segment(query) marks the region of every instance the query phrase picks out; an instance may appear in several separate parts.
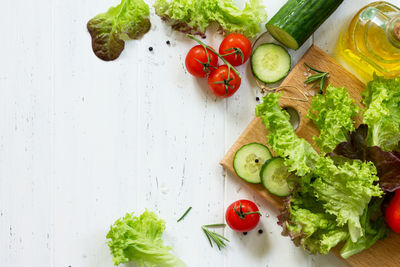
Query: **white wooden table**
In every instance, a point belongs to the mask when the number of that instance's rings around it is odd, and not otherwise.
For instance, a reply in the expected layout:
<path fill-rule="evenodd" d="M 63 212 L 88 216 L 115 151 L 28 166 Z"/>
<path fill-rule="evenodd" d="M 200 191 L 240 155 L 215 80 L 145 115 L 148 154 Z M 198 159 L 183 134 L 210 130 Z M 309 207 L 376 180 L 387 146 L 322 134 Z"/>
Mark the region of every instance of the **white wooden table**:
<path fill-rule="evenodd" d="M 217 163 L 254 116 L 257 91 L 248 66 L 238 68 L 245 73 L 241 88 L 234 96 L 226 100 L 217 99 L 208 92 L 206 81 L 193 78 L 185 72 L 184 59 L 187 52 L 195 43 L 182 34 L 171 31 L 151 10 L 152 29 L 139 41 L 129 41 L 119 60 L 107 63 L 100 60 L 92 53 L 86 22 L 95 15 L 104 11 L 118 0 L 57 0 L 21 1 L 3 0 L 0 21 L 2 26 L 0 76 L 0 267 L 92 266 L 96 267 L 113 266 L 105 237 L 111 223 L 128 212 L 142 212 L 146 208 L 155 212 L 166 221 L 165 242 L 174 248 L 174 252 L 190 266 L 342 266 L 342 262 L 333 256 L 311 256 L 294 246 L 289 238 L 280 236 L 281 229 L 276 223 L 276 214 L 269 205 L 226 174 Z M 246 237 L 227 228 L 222 232 L 231 242 L 223 252 L 211 247 L 199 227 L 204 224 L 223 222 L 225 208 L 232 202 L 245 197 L 256 202 L 264 215 L 258 228 L 264 230 L 263 235 L 253 230 Z M 332 54 L 341 26 L 358 10 L 370 0 L 345 1 L 304 46 L 303 51 L 313 42 Z M 265 0 L 270 19 L 286 0 Z M 210 33 L 205 41 L 217 48 L 222 37 Z M 183 222 L 176 223 L 176 219 L 190 206 L 194 207 Z M 155 49 L 149 52 L 150 45 Z"/>

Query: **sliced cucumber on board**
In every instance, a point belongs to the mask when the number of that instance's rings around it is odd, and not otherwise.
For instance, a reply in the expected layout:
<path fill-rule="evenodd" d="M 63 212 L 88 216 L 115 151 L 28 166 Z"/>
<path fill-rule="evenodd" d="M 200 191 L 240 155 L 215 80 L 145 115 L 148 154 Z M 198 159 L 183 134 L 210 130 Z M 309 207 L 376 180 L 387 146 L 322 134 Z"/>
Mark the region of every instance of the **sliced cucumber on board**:
<path fill-rule="evenodd" d="M 265 83 L 274 83 L 284 78 L 288 73 L 290 69 L 291 65 L 291 58 L 289 54 L 286 49 L 279 45 L 272 43 L 265 43 L 260 45 L 256 48 L 252 54 L 251 59 L 251 66 L 253 74 L 255 75 L 257 79 Z"/>
<path fill-rule="evenodd" d="M 275 157 L 277 158 L 272 158 L 265 163 L 262 168 L 260 172 L 261 181 L 264 186 L 270 193 L 281 197 L 290 195 L 290 188 L 288 184 L 288 178 L 293 175 L 288 171 L 288 167 L 284 165 L 284 158 Z"/>
<path fill-rule="evenodd" d="M 289 0 L 266 24 L 267 29 L 272 36 L 286 46 L 292 49 L 298 49 L 314 32 L 337 8 L 344 0 Z"/>
<path fill-rule="evenodd" d="M 272 157 L 272 156 L 268 148 L 264 145 L 257 143 L 251 143 L 241 147 L 236 153 L 234 157 L 233 164 L 234 169 L 237 175 L 244 180 L 250 183 L 261 183 L 260 175 L 260 171 L 264 163 Z"/>

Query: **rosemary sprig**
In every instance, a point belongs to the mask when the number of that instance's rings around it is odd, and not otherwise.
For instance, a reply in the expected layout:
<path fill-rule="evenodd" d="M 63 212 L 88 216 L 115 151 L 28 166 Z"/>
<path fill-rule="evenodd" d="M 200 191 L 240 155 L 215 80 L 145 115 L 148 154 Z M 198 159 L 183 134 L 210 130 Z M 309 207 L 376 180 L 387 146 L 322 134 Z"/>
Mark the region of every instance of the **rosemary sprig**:
<path fill-rule="evenodd" d="M 206 228 L 220 227 L 224 227 L 227 225 L 223 224 L 211 224 L 209 225 L 203 225 L 201 228 L 205 234 L 212 248 L 213 246 L 213 241 L 217 246 L 219 250 L 220 250 L 225 247 L 226 247 L 226 245 L 225 241 L 228 242 L 229 242 L 229 240 L 223 236 L 213 231 L 211 231 L 208 229 Z"/>
<path fill-rule="evenodd" d="M 325 81 L 329 75 L 329 72 L 324 72 L 316 69 L 310 66 L 306 63 L 304 63 L 305 66 L 311 70 L 315 71 L 316 73 L 306 78 L 305 83 L 308 84 L 312 83 L 314 85 L 310 88 L 313 89 L 319 82 L 319 88 L 320 86 L 319 93 L 320 94 L 324 93 L 323 92 L 324 85 Z"/>
<path fill-rule="evenodd" d="M 178 222 L 179 222 L 189 213 L 192 208 L 193 207 L 189 207 L 185 212 L 177 221 Z"/>

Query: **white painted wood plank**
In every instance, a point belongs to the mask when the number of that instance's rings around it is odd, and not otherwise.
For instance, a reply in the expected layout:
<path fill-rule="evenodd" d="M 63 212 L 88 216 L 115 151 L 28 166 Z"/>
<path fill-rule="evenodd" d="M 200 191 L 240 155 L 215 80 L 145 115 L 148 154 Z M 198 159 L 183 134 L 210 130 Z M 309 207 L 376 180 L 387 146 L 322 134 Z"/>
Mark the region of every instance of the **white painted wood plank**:
<path fill-rule="evenodd" d="M 132 42 L 128 44 L 125 51 L 117 61 L 108 63 L 100 60 L 91 52 L 90 37 L 86 30 L 86 23 L 91 17 L 109 8 L 110 1 L 100 1 L 95 5 L 90 1 L 84 1 L 79 4 L 69 1 L 58 1 L 56 7 L 55 82 L 56 89 L 55 98 L 55 197 L 55 215 L 54 266 L 112 266 L 111 258 L 106 242 L 106 234 L 112 222 L 126 213 L 144 208 L 137 205 L 137 194 L 143 188 L 137 188 L 137 175 L 140 162 L 138 151 L 138 131 L 138 101 L 139 64 L 136 64 L 139 53 L 138 48 L 141 42 Z"/>
<path fill-rule="evenodd" d="M 53 110 L 52 99 L 53 91 L 52 62 L 53 50 L 52 46 L 53 30 L 52 1 L 43 0 L 39 2 L 18 2 L 6 0 L 2 2 L 2 15 L 0 21 L 2 28 L 2 38 L 1 43 L 2 57 L 0 67 L 0 200 L 0 266 L 50 266 L 52 257 L 52 225 L 53 221 L 52 210 L 52 171 L 52 131 Z"/>
<path fill-rule="evenodd" d="M 206 90 L 206 79 L 196 79 L 187 74 L 184 67 L 184 59 L 187 52 L 195 43 L 180 33 L 173 32 L 163 24 L 159 18 L 154 17 L 152 30 L 142 40 L 143 65 L 141 75 L 144 82 L 139 92 L 140 110 L 139 124 L 143 127 L 139 137 L 141 141 L 140 150 L 143 156 L 139 176 L 139 186 L 145 190 L 138 192 L 140 205 L 156 211 L 167 221 L 166 240 L 172 245 L 179 256 L 190 266 L 201 264 L 205 266 L 223 266 L 223 259 L 218 251 L 212 249 L 200 228 L 201 225 L 222 222 L 223 190 L 224 177 L 221 168 L 216 164 L 224 153 L 224 101 L 218 100 Z M 186 219 L 177 224 L 176 221 L 190 205 L 193 209 Z M 150 46 L 154 48 L 152 53 L 146 49 Z M 171 47 L 166 44 L 167 40 L 171 41 Z M 211 45 L 216 43 L 210 38 Z"/>

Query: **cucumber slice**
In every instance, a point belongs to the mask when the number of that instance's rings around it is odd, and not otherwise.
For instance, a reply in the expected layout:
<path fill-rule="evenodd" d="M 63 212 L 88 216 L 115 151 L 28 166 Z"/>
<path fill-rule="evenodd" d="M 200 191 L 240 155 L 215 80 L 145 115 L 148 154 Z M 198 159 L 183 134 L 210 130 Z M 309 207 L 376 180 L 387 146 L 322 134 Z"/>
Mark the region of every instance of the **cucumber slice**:
<path fill-rule="evenodd" d="M 260 175 L 260 171 L 264 163 L 272 157 L 272 156 L 268 148 L 264 145 L 257 143 L 250 143 L 240 148 L 236 153 L 234 157 L 233 164 L 234 169 L 237 175 L 244 180 L 250 183 L 261 183 Z"/>
<path fill-rule="evenodd" d="M 257 79 L 265 83 L 274 83 L 284 78 L 288 73 L 290 69 L 291 65 L 291 59 L 289 54 L 286 49 L 279 45 L 271 43 L 266 43 L 258 46 L 253 53 L 251 57 L 251 65 L 253 73 Z"/>
<path fill-rule="evenodd" d="M 261 181 L 265 188 L 272 194 L 279 196 L 290 196 L 290 188 L 288 184 L 287 180 L 292 174 L 288 171 L 288 167 L 284 165 L 284 159 L 277 157 L 269 160 L 264 164 L 260 172 Z"/>

